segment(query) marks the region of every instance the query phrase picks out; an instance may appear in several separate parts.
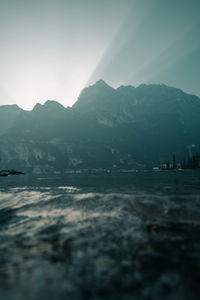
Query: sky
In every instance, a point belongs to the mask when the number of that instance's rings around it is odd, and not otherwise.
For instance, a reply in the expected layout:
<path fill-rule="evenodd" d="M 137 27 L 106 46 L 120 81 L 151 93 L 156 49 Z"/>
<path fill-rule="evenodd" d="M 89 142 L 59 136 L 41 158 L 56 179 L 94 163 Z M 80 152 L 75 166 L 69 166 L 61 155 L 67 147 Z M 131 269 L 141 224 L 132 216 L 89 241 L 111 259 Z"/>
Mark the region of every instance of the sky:
<path fill-rule="evenodd" d="M 47 0 L 0 0 L 0 105 L 11 104 L 16 104 L 25 109 L 32 109 L 37 102 L 43 103 L 47 100 L 57 100 L 65 106 L 71 106 L 77 99 L 82 89 L 102 79 L 112 86 L 129 85 L 137 86 L 143 83 L 162 83 L 180 88 L 186 92 L 200 96 L 200 0 Z"/>

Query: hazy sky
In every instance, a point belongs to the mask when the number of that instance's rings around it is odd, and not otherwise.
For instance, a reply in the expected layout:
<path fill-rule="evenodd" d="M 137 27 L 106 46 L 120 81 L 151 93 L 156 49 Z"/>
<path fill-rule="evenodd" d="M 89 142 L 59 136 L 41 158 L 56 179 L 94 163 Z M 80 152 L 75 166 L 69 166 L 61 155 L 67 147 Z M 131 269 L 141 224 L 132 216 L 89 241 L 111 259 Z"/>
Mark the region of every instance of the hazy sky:
<path fill-rule="evenodd" d="M 163 83 L 178 87 L 190 93 L 200 94 L 200 0 L 23 0 L 0 0 L 0 105 L 16 103 L 26 109 L 31 109 L 37 101 L 42 103 L 49 99 L 54 99 L 60 102 L 65 106 L 71 106 L 76 100 L 81 90 L 86 86 L 93 83 L 99 79 L 103 79 L 111 85 L 116 86 L 130 84 L 136 86 L 142 83 Z"/>

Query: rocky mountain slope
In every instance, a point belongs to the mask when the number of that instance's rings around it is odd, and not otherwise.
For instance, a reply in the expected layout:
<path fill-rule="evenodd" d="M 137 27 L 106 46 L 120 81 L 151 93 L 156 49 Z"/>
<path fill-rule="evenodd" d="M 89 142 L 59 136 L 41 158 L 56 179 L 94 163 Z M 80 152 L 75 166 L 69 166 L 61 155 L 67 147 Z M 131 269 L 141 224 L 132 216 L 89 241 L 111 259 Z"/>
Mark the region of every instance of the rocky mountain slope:
<path fill-rule="evenodd" d="M 0 169 L 7 168 L 17 168 L 23 170 L 38 172 L 43 171 L 65 171 L 70 169 L 113 168 L 122 168 L 126 169 L 139 168 L 150 168 L 166 161 L 175 153 L 179 155 L 183 152 L 188 151 L 188 147 L 193 144 L 197 149 L 200 144 L 200 99 L 193 95 L 189 95 L 178 89 L 162 85 L 141 85 L 136 88 L 129 86 L 124 86 L 114 89 L 101 80 L 95 84 L 84 89 L 72 108 L 66 108 L 55 101 L 47 101 L 44 105 L 36 104 L 32 111 L 24 111 L 18 107 L 0 106 Z"/>

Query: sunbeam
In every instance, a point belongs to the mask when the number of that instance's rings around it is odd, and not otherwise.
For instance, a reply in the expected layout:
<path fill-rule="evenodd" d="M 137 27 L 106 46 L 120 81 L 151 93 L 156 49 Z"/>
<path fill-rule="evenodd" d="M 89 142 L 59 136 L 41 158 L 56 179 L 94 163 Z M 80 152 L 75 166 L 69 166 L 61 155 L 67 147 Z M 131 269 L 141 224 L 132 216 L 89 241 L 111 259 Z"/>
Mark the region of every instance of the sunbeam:
<path fill-rule="evenodd" d="M 193 86 L 191 78 L 193 77 L 191 73 L 187 83 L 180 84 L 181 81 L 179 77 L 175 78 L 172 82 L 168 78 L 173 77 L 174 71 L 171 67 L 181 61 L 184 66 L 184 59 L 200 47 L 198 35 L 199 27 L 199 19 L 197 13 L 194 13 L 189 4 L 184 1 L 181 12 L 179 2 L 172 3 L 171 1 L 164 4 L 157 1 L 148 2 L 144 9 L 143 3 L 135 1 L 128 17 L 105 53 L 91 77 L 88 83 L 93 83 L 103 77 L 106 81 L 114 86 L 118 86 L 121 84 L 130 84 L 137 85 L 143 83 L 159 82 L 162 78 L 162 83 L 178 85 L 178 87 L 185 89 L 192 92 Z M 200 93 L 198 87 L 194 90 L 198 94 Z M 199 7 L 199 3 L 195 2 L 196 9 Z"/>

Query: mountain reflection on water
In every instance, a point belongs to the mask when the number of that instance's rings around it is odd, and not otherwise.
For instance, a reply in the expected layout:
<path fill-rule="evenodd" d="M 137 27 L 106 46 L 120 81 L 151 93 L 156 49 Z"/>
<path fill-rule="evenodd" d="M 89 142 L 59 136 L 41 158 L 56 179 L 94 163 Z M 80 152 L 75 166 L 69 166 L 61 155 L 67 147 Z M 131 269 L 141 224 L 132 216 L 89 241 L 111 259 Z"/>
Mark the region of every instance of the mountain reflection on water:
<path fill-rule="evenodd" d="M 79 174 L 6 177 L 0 179 L 0 298 L 4 300 L 9 299 L 44 299 L 190 299 L 199 299 L 200 257 L 200 171 L 174 171 L 152 172 L 146 172 L 119 174 Z"/>

